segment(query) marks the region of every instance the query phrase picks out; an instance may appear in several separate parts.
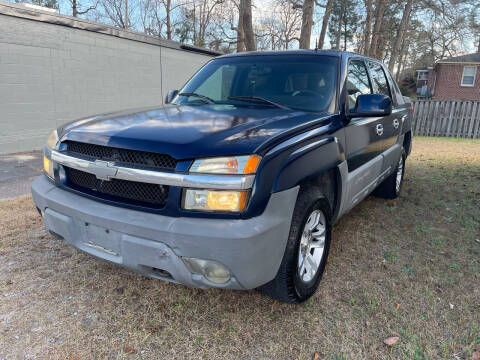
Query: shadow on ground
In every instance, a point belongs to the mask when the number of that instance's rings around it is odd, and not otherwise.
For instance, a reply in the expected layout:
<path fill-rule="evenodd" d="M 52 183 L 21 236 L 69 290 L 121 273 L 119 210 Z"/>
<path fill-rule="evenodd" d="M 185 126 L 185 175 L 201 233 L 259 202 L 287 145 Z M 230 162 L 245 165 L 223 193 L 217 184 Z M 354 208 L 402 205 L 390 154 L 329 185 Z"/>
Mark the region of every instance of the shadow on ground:
<path fill-rule="evenodd" d="M 0 155 L 0 200 L 9 199 L 30 193 L 30 186 L 31 182 L 34 178 L 42 173 L 42 160 L 40 151 L 5 155 Z"/>

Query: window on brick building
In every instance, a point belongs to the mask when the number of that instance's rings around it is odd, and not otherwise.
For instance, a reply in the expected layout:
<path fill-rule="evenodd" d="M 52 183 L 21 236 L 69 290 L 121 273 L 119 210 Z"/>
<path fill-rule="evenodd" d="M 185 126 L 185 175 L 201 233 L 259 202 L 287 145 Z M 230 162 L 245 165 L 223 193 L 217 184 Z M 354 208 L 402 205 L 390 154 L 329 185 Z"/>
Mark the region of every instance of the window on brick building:
<path fill-rule="evenodd" d="M 473 87 L 475 83 L 476 70 L 476 66 L 464 66 L 463 69 L 463 73 L 462 77 L 461 86 L 471 86 Z"/>

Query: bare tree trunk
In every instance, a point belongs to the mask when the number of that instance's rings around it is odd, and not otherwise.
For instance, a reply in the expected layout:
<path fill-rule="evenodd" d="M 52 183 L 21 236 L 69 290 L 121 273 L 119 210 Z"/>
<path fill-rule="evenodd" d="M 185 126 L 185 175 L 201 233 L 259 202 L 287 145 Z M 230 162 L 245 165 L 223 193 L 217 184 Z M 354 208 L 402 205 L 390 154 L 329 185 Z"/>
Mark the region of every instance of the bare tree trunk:
<path fill-rule="evenodd" d="M 408 46 L 406 46 L 406 41 L 404 37 L 404 41 L 402 43 L 401 51 L 398 63 L 398 67 L 397 72 L 395 76 L 395 79 L 397 83 L 399 82 L 401 75 L 402 71 L 403 72 L 405 56 L 407 51 L 408 51 Z"/>
<path fill-rule="evenodd" d="M 389 62 L 388 67 L 391 73 L 392 73 L 395 66 L 400 48 L 403 42 L 404 37 L 407 30 L 413 3 L 413 0 L 408 0 L 405 6 L 400 25 L 398 30 L 397 35 L 394 40 L 394 45 L 393 43 L 392 51 Z"/>
<path fill-rule="evenodd" d="M 302 24 L 299 45 L 300 49 L 309 49 L 310 47 L 311 33 L 313 24 L 314 0 L 304 0 L 302 8 Z"/>
<path fill-rule="evenodd" d="M 243 19 L 242 15 L 243 13 L 241 7 L 241 3 L 240 5 L 238 17 L 238 22 L 236 30 L 237 30 L 237 44 L 236 42 L 237 48 L 237 53 L 246 51 L 245 50 L 244 36 L 243 25 Z"/>
<path fill-rule="evenodd" d="M 381 27 L 385 10 L 386 0 L 377 0 L 376 3 L 376 7 L 375 24 L 374 24 L 372 40 L 370 46 L 369 52 L 369 56 L 375 56 L 377 53 Z"/>
<path fill-rule="evenodd" d="M 318 41 L 318 48 L 321 49 L 323 48 L 327 29 L 329 20 L 333 5 L 333 0 L 328 0 L 325 9 L 325 13 L 323 17 L 322 24 L 321 32 Z"/>
<path fill-rule="evenodd" d="M 335 49 L 340 49 L 341 34 L 342 34 L 343 21 L 344 11 L 343 6 L 342 4 L 341 13 L 338 22 L 338 26 L 337 31 L 335 35 Z"/>
<path fill-rule="evenodd" d="M 479 52 L 480 54 L 480 36 L 478 40 L 478 45 L 477 52 Z"/>
<path fill-rule="evenodd" d="M 73 17 L 77 17 L 78 15 L 77 4 L 77 0 L 72 0 L 72 15 Z"/>
<path fill-rule="evenodd" d="M 364 33 L 364 44 L 363 51 L 364 55 L 369 56 L 370 44 L 371 32 L 372 14 L 373 16 L 372 0 L 365 0 L 366 12 L 365 32 Z"/>
<path fill-rule="evenodd" d="M 241 18 L 242 16 L 242 21 L 244 36 L 244 40 L 245 46 L 247 51 L 256 51 L 252 21 L 252 9 L 251 0 L 241 0 L 240 6 L 240 10 L 242 13 Z"/>
<path fill-rule="evenodd" d="M 196 26 L 197 28 L 196 21 L 196 5 L 194 2 L 193 9 L 193 41 L 194 45 L 198 45 L 197 42 L 197 31 Z"/>
<path fill-rule="evenodd" d="M 127 29 L 128 27 L 129 22 L 128 13 L 128 0 L 125 0 L 125 21 L 124 28 Z"/>
<path fill-rule="evenodd" d="M 166 0 L 165 8 L 166 14 L 166 31 L 167 39 L 170 40 L 172 39 L 172 35 L 171 16 L 171 0 Z"/>

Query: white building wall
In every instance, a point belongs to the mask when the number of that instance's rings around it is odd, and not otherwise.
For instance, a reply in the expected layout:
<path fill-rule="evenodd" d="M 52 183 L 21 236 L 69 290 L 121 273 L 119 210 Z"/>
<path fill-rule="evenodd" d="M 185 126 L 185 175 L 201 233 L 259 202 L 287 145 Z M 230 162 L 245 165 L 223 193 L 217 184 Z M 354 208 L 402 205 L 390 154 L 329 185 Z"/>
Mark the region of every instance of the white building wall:
<path fill-rule="evenodd" d="M 168 89 L 177 89 L 213 56 L 180 49 L 179 44 L 97 24 L 64 16 L 47 14 L 35 10 L 19 11 L 19 5 L 0 3 L 0 153 L 18 152 L 41 148 L 49 132 L 64 122 L 91 115 L 136 107 L 160 105 Z M 161 75 L 163 71 L 163 98 L 161 86 Z M 59 21 L 62 25 L 54 24 Z"/>

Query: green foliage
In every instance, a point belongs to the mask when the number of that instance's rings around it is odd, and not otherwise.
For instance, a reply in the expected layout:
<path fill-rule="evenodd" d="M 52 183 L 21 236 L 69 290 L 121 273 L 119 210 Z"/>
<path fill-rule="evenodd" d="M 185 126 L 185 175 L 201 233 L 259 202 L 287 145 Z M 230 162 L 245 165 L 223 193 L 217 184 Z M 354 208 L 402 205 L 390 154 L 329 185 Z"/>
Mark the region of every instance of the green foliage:
<path fill-rule="evenodd" d="M 331 40 L 330 41 L 332 48 L 336 48 L 346 50 L 347 48 L 347 44 L 351 42 L 356 32 L 358 23 L 360 19 L 356 10 L 357 2 L 354 0 L 341 0 L 334 2 L 328 28 L 328 32 Z"/>

